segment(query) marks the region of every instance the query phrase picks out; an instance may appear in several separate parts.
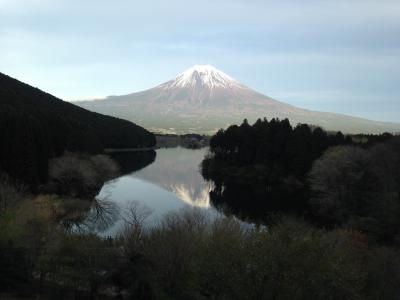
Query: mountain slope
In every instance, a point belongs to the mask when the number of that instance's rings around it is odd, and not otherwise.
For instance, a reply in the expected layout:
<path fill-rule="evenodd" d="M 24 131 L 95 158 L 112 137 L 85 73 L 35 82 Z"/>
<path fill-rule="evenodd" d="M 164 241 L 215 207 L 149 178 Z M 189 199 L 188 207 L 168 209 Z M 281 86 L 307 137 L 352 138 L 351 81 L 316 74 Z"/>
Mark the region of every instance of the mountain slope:
<path fill-rule="evenodd" d="M 88 111 L 82 108 L 59 99 L 10 77 L 0 73 L 0 140 L 2 144 L 0 150 L 0 170 L 33 185 L 42 182 L 46 179 L 48 159 L 59 155 L 66 150 L 93 153 L 101 152 L 104 148 L 125 148 L 152 146 L 155 142 L 154 136 L 146 130 L 130 122 Z"/>
<path fill-rule="evenodd" d="M 385 131 L 394 132 L 400 131 L 400 124 L 380 122 L 333 113 L 319 112 L 299 108 L 273 99 L 248 88 L 226 74 L 211 66 L 205 66 L 194 66 L 171 80 L 156 87 L 145 91 L 122 96 L 112 96 L 101 100 L 77 102 L 77 104 L 90 110 L 119 117 L 128 120 L 135 120 L 139 124 L 153 131 L 177 133 L 211 133 L 217 130 L 239 122 L 246 118 L 252 123 L 258 118 L 288 118 L 292 124 L 301 123 L 307 123 L 321 126 L 328 130 L 339 130 L 349 133 L 380 133 Z"/>

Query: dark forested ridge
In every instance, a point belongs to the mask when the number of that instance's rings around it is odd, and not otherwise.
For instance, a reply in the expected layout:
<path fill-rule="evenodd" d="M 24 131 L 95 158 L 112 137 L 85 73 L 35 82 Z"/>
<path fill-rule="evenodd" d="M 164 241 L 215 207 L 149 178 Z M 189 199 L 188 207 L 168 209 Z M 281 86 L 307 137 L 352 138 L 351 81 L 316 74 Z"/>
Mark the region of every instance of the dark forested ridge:
<path fill-rule="evenodd" d="M 35 185 L 46 180 L 48 159 L 59 155 L 66 151 L 98 153 L 107 148 L 128 148 L 153 146 L 155 142 L 154 135 L 137 125 L 127 121 L 91 112 L 67 102 L 61 100 L 36 88 L 30 86 L 8 76 L 0 73 L 0 170 L 31 185 Z"/>

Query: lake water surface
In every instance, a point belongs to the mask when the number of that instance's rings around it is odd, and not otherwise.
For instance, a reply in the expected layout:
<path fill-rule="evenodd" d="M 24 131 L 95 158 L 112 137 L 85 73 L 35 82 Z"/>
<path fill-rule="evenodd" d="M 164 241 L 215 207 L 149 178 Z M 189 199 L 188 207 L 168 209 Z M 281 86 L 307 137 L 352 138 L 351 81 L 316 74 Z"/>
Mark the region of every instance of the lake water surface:
<path fill-rule="evenodd" d="M 155 222 L 164 215 L 172 211 L 176 211 L 185 207 L 195 207 L 205 211 L 211 215 L 218 215 L 217 211 L 210 205 L 210 200 L 209 193 L 213 188 L 213 183 L 205 181 L 200 172 L 200 164 L 208 150 L 207 148 L 192 150 L 178 147 L 174 148 L 160 149 L 156 150 L 156 157 L 154 162 L 140 170 L 116 179 L 105 184 L 96 198 L 101 202 L 108 203 L 108 207 L 112 209 L 110 224 L 101 230 L 97 230 L 102 235 L 115 235 L 123 226 L 127 211 L 133 204 L 145 207 L 153 212 L 148 218 L 148 222 Z"/>

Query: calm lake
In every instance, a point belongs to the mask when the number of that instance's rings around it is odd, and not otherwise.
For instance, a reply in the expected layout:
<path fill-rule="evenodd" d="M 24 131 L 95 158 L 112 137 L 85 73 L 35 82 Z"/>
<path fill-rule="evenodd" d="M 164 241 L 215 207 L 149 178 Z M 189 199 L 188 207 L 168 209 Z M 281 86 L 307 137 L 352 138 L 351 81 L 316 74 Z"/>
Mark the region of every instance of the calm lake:
<path fill-rule="evenodd" d="M 101 226 L 97 224 L 95 230 L 102 235 L 114 235 L 122 229 L 129 209 L 132 205 L 138 205 L 142 208 L 145 207 L 152 212 L 147 220 L 148 223 L 154 223 L 164 215 L 172 211 L 176 211 L 185 207 L 195 207 L 205 211 L 211 215 L 217 215 L 218 213 L 210 204 L 209 192 L 213 189 L 213 183 L 205 181 L 200 172 L 200 164 L 209 148 L 195 149 L 174 148 L 160 149 L 156 150 L 156 156 L 154 162 L 135 172 L 118 178 L 105 184 L 97 197 L 100 203 L 105 203 L 106 217 L 102 217 L 105 221 Z M 89 217 L 89 218 L 96 219 L 97 214 L 94 208 Z"/>

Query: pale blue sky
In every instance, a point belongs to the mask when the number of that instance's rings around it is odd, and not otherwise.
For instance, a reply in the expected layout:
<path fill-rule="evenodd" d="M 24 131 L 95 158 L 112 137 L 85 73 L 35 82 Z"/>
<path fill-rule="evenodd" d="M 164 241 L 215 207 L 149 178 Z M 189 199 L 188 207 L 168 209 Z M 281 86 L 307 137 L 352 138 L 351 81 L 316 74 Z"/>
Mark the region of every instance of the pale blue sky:
<path fill-rule="evenodd" d="M 338 112 L 380 120 L 400 121 L 400 0 L 279 0 L 274 1 L 262 0 L 150 0 L 144 1 L 106 0 L 0 0 L 0 71 L 44 90 L 66 100 L 91 98 L 130 93 L 150 88 L 167 80 L 195 64 L 211 64 L 254 89 L 285 102 L 311 109 Z"/>

